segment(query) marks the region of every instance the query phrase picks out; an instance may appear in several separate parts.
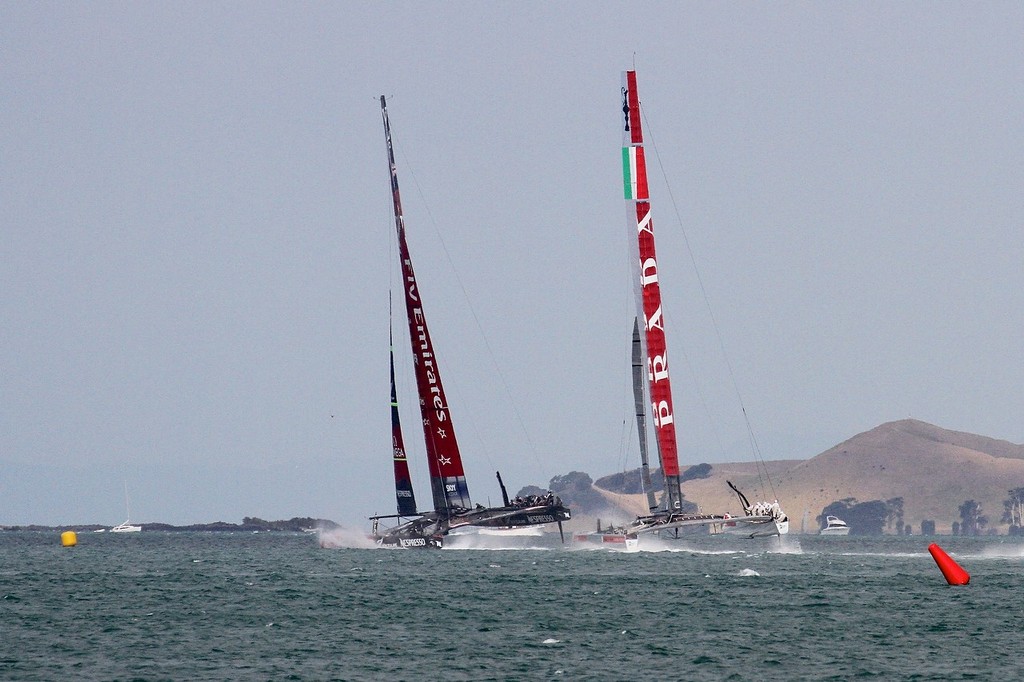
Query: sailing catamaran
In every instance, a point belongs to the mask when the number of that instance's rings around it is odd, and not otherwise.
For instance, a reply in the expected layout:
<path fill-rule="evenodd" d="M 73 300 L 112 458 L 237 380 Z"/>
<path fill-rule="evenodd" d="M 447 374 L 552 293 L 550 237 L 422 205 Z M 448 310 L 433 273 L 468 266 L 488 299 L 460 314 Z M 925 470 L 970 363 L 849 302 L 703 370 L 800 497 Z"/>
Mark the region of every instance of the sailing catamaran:
<path fill-rule="evenodd" d="M 649 514 L 638 517 L 630 526 L 608 529 L 580 535 L 575 539 L 590 542 L 606 542 L 609 535 L 635 538 L 641 534 L 656 534 L 662 537 L 678 537 L 682 529 L 697 528 L 712 532 L 737 532 L 754 537 L 788 533 L 788 519 L 776 502 L 751 505 L 733 485 L 743 508 L 743 515 L 690 513 L 684 510 L 680 482 L 680 473 L 669 367 L 666 350 L 666 336 L 645 160 L 640 110 L 635 71 L 625 71 L 622 77 L 623 144 L 622 153 L 625 198 L 627 202 L 629 231 L 636 234 L 637 252 L 633 267 L 637 308 L 633 339 L 633 383 L 641 450 L 641 475 L 647 494 Z M 645 405 L 651 405 L 655 440 L 665 484 L 661 502 L 655 503 L 647 459 L 646 434 L 648 426 Z"/>
<path fill-rule="evenodd" d="M 391 134 L 385 98 L 382 94 L 380 100 L 390 173 L 394 215 L 407 316 L 431 485 L 433 510 L 417 512 L 401 431 L 395 388 L 393 349 L 391 356 L 391 381 L 393 453 L 398 514 L 374 516 L 372 535 L 379 545 L 393 547 L 441 547 L 445 536 L 453 529 L 472 527 L 496 529 L 515 529 L 556 523 L 561 534 L 563 521 L 571 519 L 571 513 L 554 494 L 510 500 L 498 473 L 504 506 L 486 507 L 471 502 L 462 461 L 431 338 L 428 330 L 407 244 Z M 378 522 L 383 519 L 397 519 L 397 526 L 381 529 Z"/>

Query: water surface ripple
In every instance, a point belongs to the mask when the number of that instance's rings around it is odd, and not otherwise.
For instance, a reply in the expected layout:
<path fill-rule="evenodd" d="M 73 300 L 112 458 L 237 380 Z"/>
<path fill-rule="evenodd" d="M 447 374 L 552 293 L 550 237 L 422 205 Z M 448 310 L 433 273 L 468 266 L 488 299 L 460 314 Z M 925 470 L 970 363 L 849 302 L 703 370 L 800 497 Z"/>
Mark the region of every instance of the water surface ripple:
<path fill-rule="evenodd" d="M 55 533 L 2 532 L 0 544 L 0 678 L 14 680 L 370 680 L 598 680 L 653 679 L 706 680 L 1017 680 L 1024 665 L 1019 639 L 1024 621 L 1021 599 L 1024 544 L 1007 539 L 934 538 L 973 575 L 969 586 L 947 587 L 927 550 L 929 538 L 824 538 L 792 535 L 783 542 L 704 538 L 679 544 L 685 551 L 622 553 L 555 549 L 406 551 L 320 548 L 311 535 L 201 533 L 79 534 L 79 546 L 63 549 Z"/>

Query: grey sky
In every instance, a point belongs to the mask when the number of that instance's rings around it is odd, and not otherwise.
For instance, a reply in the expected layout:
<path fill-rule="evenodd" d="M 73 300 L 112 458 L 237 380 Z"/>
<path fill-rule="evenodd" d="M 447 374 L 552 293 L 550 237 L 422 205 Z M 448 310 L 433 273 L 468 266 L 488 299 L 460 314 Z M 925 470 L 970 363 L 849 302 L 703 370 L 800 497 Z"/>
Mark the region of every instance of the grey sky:
<path fill-rule="evenodd" d="M 750 457 L 738 401 L 685 244 L 690 245 L 740 393 L 765 458 L 806 458 L 881 422 L 908 417 L 1019 443 L 1023 441 L 1024 159 L 1024 7 L 1018 3 L 651 3 L 244 3 L 5 3 L 0 4 L 0 316 L 0 523 L 119 522 L 127 479 L 134 519 L 178 523 L 311 514 L 347 521 L 392 509 L 387 381 L 388 288 L 395 275 L 387 172 L 377 96 L 388 95 L 412 253 L 475 500 L 496 499 L 495 468 L 514 489 L 578 468 L 598 475 L 633 466 L 627 344 L 633 315 L 619 159 L 620 71 L 636 65 L 647 124 L 652 190 L 683 464 Z M 427 499 L 416 415 L 403 414 L 417 483 Z"/>

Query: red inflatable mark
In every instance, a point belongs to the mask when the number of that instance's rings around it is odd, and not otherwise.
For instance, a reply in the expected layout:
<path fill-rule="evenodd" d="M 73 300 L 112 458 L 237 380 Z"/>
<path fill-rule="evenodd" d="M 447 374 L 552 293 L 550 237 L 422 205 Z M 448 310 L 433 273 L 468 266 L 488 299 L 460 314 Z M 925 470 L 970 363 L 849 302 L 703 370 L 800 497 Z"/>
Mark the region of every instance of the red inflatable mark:
<path fill-rule="evenodd" d="M 969 583 L 970 577 L 968 573 L 962 568 L 938 545 L 933 543 L 928 548 L 929 551 L 949 585 L 965 585 Z"/>

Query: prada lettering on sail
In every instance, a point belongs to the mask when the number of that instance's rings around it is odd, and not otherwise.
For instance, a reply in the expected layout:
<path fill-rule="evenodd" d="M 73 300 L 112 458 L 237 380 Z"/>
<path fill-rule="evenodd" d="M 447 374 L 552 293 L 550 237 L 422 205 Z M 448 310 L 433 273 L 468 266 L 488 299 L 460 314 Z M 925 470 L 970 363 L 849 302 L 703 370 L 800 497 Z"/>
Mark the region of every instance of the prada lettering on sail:
<path fill-rule="evenodd" d="M 624 192 L 630 216 L 630 227 L 635 229 L 636 245 L 635 275 L 638 279 L 637 298 L 638 318 L 642 318 L 644 325 L 644 352 L 647 367 L 649 394 L 663 470 L 672 488 L 679 473 L 663 314 L 652 216 L 641 125 L 640 104 L 636 91 L 635 72 L 625 72 L 623 76 L 622 87 L 624 123 L 622 155 Z M 673 489 L 669 491 L 671 509 L 679 497 Z"/>
<path fill-rule="evenodd" d="M 645 292 L 644 299 L 657 302 L 653 311 L 643 310 L 648 341 L 648 355 L 647 360 L 648 378 L 652 385 L 652 394 L 661 393 L 658 389 L 660 382 L 668 382 L 669 378 L 667 357 L 665 353 L 665 333 L 661 303 L 657 259 L 653 252 L 653 229 L 649 204 L 638 205 L 638 213 L 643 209 L 643 218 L 638 221 L 637 227 L 638 237 L 641 243 L 640 282 L 642 288 Z M 663 427 L 673 423 L 672 407 L 668 399 L 652 400 L 653 419 L 656 427 Z M 651 292 L 646 294 L 650 286 Z"/>

